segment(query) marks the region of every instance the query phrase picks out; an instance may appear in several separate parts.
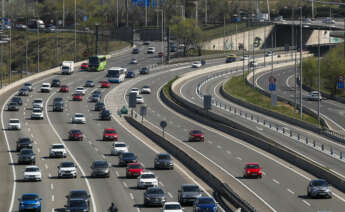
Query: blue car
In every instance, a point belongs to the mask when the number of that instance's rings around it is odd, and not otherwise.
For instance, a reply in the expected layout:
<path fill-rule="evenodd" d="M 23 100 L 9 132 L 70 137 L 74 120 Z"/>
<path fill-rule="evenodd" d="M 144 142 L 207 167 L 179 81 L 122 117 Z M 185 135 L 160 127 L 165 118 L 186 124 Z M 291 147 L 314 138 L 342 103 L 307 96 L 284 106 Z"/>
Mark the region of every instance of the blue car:
<path fill-rule="evenodd" d="M 19 201 L 19 212 L 30 211 L 41 212 L 41 199 L 38 194 L 32 193 L 27 193 L 20 196 L 22 197 L 18 199 Z"/>
<path fill-rule="evenodd" d="M 128 73 L 127 71 L 126 78 L 135 78 L 135 72 L 129 71 Z"/>
<path fill-rule="evenodd" d="M 195 200 L 193 210 L 195 212 L 218 212 L 218 209 L 217 204 L 214 200 L 213 198 L 209 197 L 200 197 Z"/>

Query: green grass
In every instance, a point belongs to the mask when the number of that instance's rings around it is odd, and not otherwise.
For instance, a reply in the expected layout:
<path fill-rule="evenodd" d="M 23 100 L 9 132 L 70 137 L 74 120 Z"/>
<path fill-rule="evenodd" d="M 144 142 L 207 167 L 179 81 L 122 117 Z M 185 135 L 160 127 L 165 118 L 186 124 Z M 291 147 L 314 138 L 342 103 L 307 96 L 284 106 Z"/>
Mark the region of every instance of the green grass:
<path fill-rule="evenodd" d="M 163 88 L 163 91 L 165 95 L 169 98 L 171 98 L 169 90 L 173 82 L 177 80 L 179 77 L 177 76 L 175 76 L 174 79 L 170 80 Z"/>
<path fill-rule="evenodd" d="M 248 28 L 246 23 L 231 23 L 233 24 L 229 24 L 225 25 L 225 33 L 226 37 L 228 35 L 235 34 L 236 32 L 236 24 L 237 26 L 237 32 L 241 32 L 253 29 L 260 27 L 261 26 L 249 26 Z M 203 33 L 207 40 L 210 40 L 222 37 L 224 36 L 224 26 L 222 25 L 218 25 L 220 26 L 209 28 L 204 28 Z"/>
<path fill-rule="evenodd" d="M 299 119 L 299 113 L 294 112 L 294 107 L 286 103 L 278 101 L 275 107 L 271 105 L 271 98 L 265 96 L 256 90 L 245 83 L 242 76 L 237 76 L 232 78 L 225 83 L 224 88 L 226 92 L 239 99 L 250 103 L 260 107 L 282 114 L 295 119 Z M 318 120 L 313 117 L 303 113 L 303 121 L 310 123 L 314 125 L 318 125 Z"/>

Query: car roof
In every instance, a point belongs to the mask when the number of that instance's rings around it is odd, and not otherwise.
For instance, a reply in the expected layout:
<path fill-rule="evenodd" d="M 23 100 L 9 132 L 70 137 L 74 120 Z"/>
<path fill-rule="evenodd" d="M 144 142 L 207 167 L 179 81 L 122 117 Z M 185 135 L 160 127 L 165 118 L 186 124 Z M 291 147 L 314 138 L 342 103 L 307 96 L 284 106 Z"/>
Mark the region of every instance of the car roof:
<path fill-rule="evenodd" d="M 22 194 L 22 196 L 29 195 L 33 195 L 38 197 L 40 196 L 36 193 L 26 193 Z"/>
<path fill-rule="evenodd" d="M 64 144 L 56 143 L 54 144 L 51 145 L 53 146 L 64 146 Z"/>
<path fill-rule="evenodd" d="M 142 172 L 142 175 L 148 174 L 152 174 L 155 175 L 153 172 L 149 171 L 146 171 Z"/>
<path fill-rule="evenodd" d="M 165 202 L 164 205 L 176 205 L 176 204 L 180 205 L 180 203 L 178 202 Z"/>
<path fill-rule="evenodd" d="M 9 119 L 9 121 L 19 121 L 19 119 L 14 118 L 10 118 L 12 119 Z"/>
<path fill-rule="evenodd" d="M 200 187 L 198 185 L 194 184 L 182 184 L 181 187 L 186 187 L 193 186 L 194 187 L 195 186 Z"/>
<path fill-rule="evenodd" d="M 245 165 L 260 165 L 257 163 L 248 163 Z"/>
<path fill-rule="evenodd" d="M 39 167 L 35 165 L 30 165 L 32 166 L 25 166 L 25 169 L 30 168 L 39 168 Z"/>
<path fill-rule="evenodd" d="M 106 130 L 116 130 L 113 128 L 105 128 L 107 129 L 103 129 Z"/>

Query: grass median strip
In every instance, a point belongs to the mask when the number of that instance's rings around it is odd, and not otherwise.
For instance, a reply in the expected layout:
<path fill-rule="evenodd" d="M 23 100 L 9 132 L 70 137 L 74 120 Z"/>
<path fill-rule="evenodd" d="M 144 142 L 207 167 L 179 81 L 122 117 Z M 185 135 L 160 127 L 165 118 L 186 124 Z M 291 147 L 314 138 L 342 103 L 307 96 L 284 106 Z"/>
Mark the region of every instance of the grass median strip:
<path fill-rule="evenodd" d="M 225 83 L 224 88 L 226 92 L 234 97 L 265 109 L 273 111 L 295 119 L 299 119 L 299 113 L 294 111 L 294 107 L 286 103 L 279 101 L 278 100 L 276 106 L 271 106 L 271 98 L 268 97 L 262 94 L 250 86 L 246 84 L 243 80 L 243 75 L 237 76 L 232 78 Z M 311 116 L 303 113 L 303 121 L 310 123 L 314 125 L 318 125 L 318 120 Z"/>

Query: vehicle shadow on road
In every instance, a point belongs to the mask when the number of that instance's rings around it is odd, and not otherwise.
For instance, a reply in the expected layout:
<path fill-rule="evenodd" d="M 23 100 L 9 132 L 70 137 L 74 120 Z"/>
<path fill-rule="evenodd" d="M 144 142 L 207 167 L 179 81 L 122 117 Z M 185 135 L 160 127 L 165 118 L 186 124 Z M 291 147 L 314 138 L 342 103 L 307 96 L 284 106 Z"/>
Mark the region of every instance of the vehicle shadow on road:
<path fill-rule="evenodd" d="M 298 195 L 298 198 L 305 199 L 313 199 L 311 197 L 305 194 L 306 195 Z"/>

